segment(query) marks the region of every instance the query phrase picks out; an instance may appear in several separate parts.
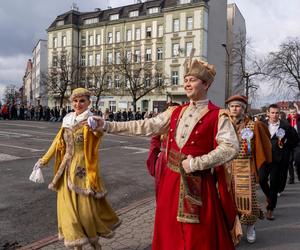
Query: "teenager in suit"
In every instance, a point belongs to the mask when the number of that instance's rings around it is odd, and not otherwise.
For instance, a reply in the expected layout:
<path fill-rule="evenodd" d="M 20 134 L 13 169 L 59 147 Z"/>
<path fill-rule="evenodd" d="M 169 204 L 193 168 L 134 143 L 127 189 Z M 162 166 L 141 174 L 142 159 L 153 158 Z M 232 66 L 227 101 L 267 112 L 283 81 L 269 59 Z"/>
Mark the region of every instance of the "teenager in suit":
<path fill-rule="evenodd" d="M 259 169 L 259 179 L 260 185 L 267 199 L 267 211 L 266 218 L 270 220 L 274 220 L 273 212 L 276 207 L 277 201 L 277 194 L 284 189 L 285 184 L 287 176 L 287 171 L 289 159 L 290 150 L 295 147 L 298 142 L 298 136 L 295 136 L 295 131 L 286 121 L 279 120 L 280 108 L 275 104 L 271 104 L 268 109 L 267 114 L 269 118 L 267 123 L 269 130 L 271 138 L 272 150 L 272 162 L 266 165 Z M 270 176 L 270 184 L 267 182 Z"/>

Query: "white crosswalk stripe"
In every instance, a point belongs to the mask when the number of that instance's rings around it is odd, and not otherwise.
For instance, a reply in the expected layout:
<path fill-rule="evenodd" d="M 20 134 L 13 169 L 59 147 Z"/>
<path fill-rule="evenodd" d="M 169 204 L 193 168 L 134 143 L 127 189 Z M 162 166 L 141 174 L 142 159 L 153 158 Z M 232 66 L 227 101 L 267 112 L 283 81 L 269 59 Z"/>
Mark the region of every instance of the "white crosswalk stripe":
<path fill-rule="evenodd" d="M 7 161 L 19 159 L 20 157 L 15 156 L 6 154 L 0 153 L 0 161 Z"/>

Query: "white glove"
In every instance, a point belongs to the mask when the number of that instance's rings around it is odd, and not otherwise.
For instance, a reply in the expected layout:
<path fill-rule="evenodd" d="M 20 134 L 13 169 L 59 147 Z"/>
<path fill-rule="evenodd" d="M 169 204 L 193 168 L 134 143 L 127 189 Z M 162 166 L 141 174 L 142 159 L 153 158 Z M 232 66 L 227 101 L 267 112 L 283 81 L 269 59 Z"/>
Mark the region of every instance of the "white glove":
<path fill-rule="evenodd" d="M 92 118 L 94 117 L 90 117 L 87 119 L 88 125 L 92 130 L 95 130 L 96 129 L 98 125 L 97 121 Z"/>

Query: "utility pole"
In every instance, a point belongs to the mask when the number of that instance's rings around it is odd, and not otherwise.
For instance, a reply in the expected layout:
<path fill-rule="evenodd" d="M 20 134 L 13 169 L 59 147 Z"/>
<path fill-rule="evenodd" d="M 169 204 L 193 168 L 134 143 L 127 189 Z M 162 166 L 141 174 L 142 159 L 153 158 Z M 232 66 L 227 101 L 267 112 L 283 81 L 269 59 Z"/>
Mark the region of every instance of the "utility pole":
<path fill-rule="evenodd" d="M 245 85 L 246 89 L 246 97 L 249 98 L 249 75 L 246 71 L 245 75 L 246 81 L 246 87 Z"/>
<path fill-rule="evenodd" d="M 227 100 L 228 99 L 230 94 L 229 91 L 230 77 L 228 76 L 230 76 L 229 72 L 230 62 L 230 55 L 226 44 L 224 42 L 222 45 L 224 48 L 226 52 L 226 76 L 225 93 L 225 100 Z"/>

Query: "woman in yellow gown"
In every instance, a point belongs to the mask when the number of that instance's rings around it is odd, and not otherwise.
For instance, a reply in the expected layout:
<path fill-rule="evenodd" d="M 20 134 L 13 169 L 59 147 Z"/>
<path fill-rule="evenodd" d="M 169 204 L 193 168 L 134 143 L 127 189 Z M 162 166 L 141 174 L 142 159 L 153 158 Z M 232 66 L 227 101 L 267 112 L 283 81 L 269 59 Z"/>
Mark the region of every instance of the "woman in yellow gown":
<path fill-rule="evenodd" d="M 36 163 L 35 168 L 44 167 L 55 154 L 54 177 L 52 181 L 49 185 L 50 189 L 57 191 L 57 208 L 58 230 L 59 239 L 64 239 L 64 243 L 66 247 L 71 248 L 81 249 L 84 244 L 90 243 L 96 249 L 101 249 L 99 242 L 99 236 L 104 237 L 112 237 L 113 231 L 121 222 L 105 198 L 106 192 L 98 171 L 98 149 L 102 137 L 102 133 L 92 131 L 88 126 L 86 122 L 87 118 L 93 115 L 88 108 L 90 104 L 90 92 L 83 88 L 78 88 L 73 91 L 71 98 L 72 104 L 75 111 L 68 114 L 63 120 L 62 127 L 55 138 L 47 153 Z"/>

